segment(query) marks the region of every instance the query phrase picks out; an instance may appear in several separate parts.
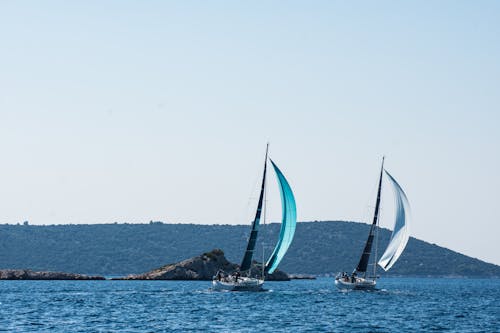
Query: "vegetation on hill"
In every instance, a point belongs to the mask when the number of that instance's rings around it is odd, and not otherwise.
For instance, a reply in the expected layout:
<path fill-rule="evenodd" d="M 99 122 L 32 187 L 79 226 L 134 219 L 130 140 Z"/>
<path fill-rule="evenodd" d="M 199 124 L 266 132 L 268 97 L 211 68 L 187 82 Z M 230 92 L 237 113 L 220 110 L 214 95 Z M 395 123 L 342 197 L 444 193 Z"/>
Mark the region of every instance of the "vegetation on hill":
<path fill-rule="evenodd" d="M 143 224 L 52 225 L 48 226 L 18 225 L 0 225 L 0 268 L 28 268 L 34 270 L 43 270 L 112 275 L 141 273 L 166 264 L 183 260 L 215 248 L 223 249 L 229 261 L 239 263 L 244 252 L 250 225 L 207 225 L 151 223 Z M 351 271 L 357 263 L 368 233 L 368 224 L 335 221 L 331 222 L 306 222 L 298 224 L 295 239 L 279 268 L 290 273 L 330 274 L 341 271 Z M 487 263 L 411 237 L 406 250 L 389 274 L 413 276 L 443 276 L 500 277 L 500 266 Z M 262 262 L 262 249 L 268 257 L 278 237 L 280 224 L 273 223 L 261 227 L 260 238 L 255 259 Z M 380 249 L 387 244 L 390 234 L 389 230 L 380 230 Z"/>

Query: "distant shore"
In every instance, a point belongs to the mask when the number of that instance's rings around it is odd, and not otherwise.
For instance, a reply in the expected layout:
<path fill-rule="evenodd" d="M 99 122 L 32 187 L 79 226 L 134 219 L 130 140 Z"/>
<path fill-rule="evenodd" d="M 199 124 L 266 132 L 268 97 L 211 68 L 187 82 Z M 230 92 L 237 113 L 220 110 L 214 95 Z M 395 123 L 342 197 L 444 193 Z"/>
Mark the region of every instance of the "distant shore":
<path fill-rule="evenodd" d="M 249 232 L 249 225 L 210 225 L 153 223 L 147 224 L 49 225 L 45 226 L 0 224 L 0 242 L 2 249 L 0 268 L 26 268 L 45 271 L 89 273 L 102 276 L 125 276 L 130 273 L 138 275 L 169 263 L 175 263 L 197 255 L 215 247 L 223 249 L 228 260 L 238 264 L 244 252 Z M 369 225 L 361 223 L 339 221 L 299 222 L 294 240 L 279 268 L 286 272 L 319 276 L 335 275 L 339 272 L 352 270 L 359 259 L 359 254 L 365 243 Z M 418 239 L 410 238 L 406 250 L 388 275 L 380 270 L 376 273 L 384 277 L 440 277 L 495 278 L 500 277 L 500 266 L 482 261 Z M 260 236 L 263 244 L 269 244 L 262 253 L 263 246 L 258 247 L 254 257 L 260 260 L 269 255 L 279 236 L 280 229 L 278 224 L 270 223 L 261 227 Z M 388 230 L 380 229 L 380 245 L 388 243 L 390 235 Z"/>
<path fill-rule="evenodd" d="M 0 272 L 0 280 L 106 280 L 106 278 L 102 276 L 96 275 L 95 276 L 82 274 L 59 272 L 43 271 L 34 271 L 27 269 L 2 269 Z"/>

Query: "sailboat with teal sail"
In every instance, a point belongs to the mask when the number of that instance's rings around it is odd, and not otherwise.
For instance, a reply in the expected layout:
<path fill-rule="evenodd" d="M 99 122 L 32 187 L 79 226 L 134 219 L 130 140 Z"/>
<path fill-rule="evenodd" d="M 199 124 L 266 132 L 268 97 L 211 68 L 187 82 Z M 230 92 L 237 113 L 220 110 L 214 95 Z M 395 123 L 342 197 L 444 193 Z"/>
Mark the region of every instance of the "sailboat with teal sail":
<path fill-rule="evenodd" d="M 230 274 L 220 271 L 214 277 L 212 283 L 213 289 L 218 290 L 245 291 L 257 291 L 262 290 L 264 282 L 265 273 L 270 274 L 274 272 L 285 255 L 293 239 L 297 223 L 296 204 L 293 192 L 286 178 L 276 164 L 268 158 L 269 145 L 267 145 L 266 150 L 264 167 L 259 198 L 256 211 L 246 249 L 239 270 Z M 257 241 L 261 221 L 265 223 L 266 185 L 266 181 L 268 161 L 269 159 L 276 175 L 279 187 L 282 207 L 282 218 L 279 238 L 275 247 L 268 260 L 263 265 L 260 276 L 252 275 L 252 263 Z"/>
<path fill-rule="evenodd" d="M 378 184 L 377 195 L 373 219 L 370 228 L 369 234 L 359 261 L 353 272 L 349 275 L 345 272 L 337 275 L 335 279 L 335 285 L 341 289 L 374 289 L 376 285 L 376 281 L 377 277 L 376 273 L 377 265 L 386 271 L 390 269 L 398 259 L 403 252 L 409 239 L 410 206 L 406 194 L 398 183 L 384 168 L 384 157 L 383 159 Z M 388 245 L 381 258 L 377 261 L 379 217 L 382 189 L 382 181 L 385 174 L 393 189 L 395 201 L 395 218 L 393 231 Z M 371 276 L 368 275 L 368 267 L 374 241 L 375 241 L 375 252 Z"/>

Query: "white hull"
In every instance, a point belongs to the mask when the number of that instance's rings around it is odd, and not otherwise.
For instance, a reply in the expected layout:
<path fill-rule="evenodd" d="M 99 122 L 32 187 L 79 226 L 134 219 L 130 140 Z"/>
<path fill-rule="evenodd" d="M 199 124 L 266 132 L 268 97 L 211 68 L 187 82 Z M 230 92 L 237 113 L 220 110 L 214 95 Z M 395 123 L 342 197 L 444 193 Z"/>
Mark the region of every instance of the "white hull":
<path fill-rule="evenodd" d="M 341 277 L 337 277 L 336 279 L 335 277 L 335 283 L 336 287 L 340 289 L 359 290 L 368 290 L 375 289 L 376 285 L 376 281 L 373 279 L 368 279 L 357 277 L 356 277 L 353 282 L 350 278 L 346 279 Z"/>
<path fill-rule="evenodd" d="M 220 291 L 263 291 L 263 286 L 264 280 L 253 278 L 245 277 L 241 277 L 236 281 L 213 280 L 212 283 L 213 290 Z"/>

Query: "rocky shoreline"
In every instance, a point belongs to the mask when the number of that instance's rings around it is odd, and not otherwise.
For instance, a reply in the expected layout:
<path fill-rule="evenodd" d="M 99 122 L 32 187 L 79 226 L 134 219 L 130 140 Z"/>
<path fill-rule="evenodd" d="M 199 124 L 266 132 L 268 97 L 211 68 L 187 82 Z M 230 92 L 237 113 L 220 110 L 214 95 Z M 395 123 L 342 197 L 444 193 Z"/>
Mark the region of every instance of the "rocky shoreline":
<path fill-rule="evenodd" d="M 219 249 L 215 249 L 201 255 L 181 261 L 181 262 L 169 264 L 145 273 L 139 274 L 133 274 L 123 277 L 112 278 L 109 280 L 199 280 L 210 281 L 217 272 L 221 270 L 229 274 L 239 269 L 239 265 L 230 262 L 226 259 L 223 251 Z M 0 269 L 0 280 L 106 280 L 106 277 L 71 273 L 43 271 L 34 271 L 27 269 Z M 292 278 L 310 278 L 303 275 L 290 276 L 286 273 L 277 269 L 273 274 L 264 273 L 266 281 L 288 281 Z M 249 276 L 262 277 L 262 264 L 253 261 Z"/>
<path fill-rule="evenodd" d="M 114 278 L 111 280 L 203 280 L 207 281 L 212 280 L 213 276 L 220 270 L 230 273 L 236 271 L 239 267 L 238 265 L 230 262 L 226 259 L 222 250 L 218 249 L 214 249 L 199 256 L 184 260 L 178 263 L 169 264 L 148 272 L 141 274 L 135 274 L 120 278 Z M 266 281 L 290 281 L 289 275 L 282 271 L 277 270 L 272 274 L 265 274 Z M 262 265 L 254 261 L 251 270 L 251 276 L 262 276 Z"/>
<path fill-rule="evenodd" d="M 59 272 L 41 271 L 34 271 L 26 269 L 4 269 L 0 271 L 0 280 L 105 280 L 105 278 L 101 276 L 92 276 L 81 274 Z"/>

